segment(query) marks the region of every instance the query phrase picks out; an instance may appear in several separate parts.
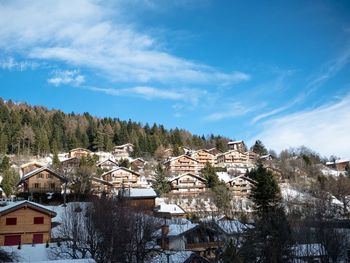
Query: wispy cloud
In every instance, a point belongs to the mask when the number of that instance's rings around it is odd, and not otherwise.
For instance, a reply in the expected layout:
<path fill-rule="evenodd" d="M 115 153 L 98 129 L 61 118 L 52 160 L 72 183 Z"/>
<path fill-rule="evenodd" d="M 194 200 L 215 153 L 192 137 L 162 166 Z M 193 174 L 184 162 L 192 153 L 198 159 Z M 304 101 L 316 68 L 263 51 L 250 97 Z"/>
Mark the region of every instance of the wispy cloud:
<path fill-rule="evenodd" d="M 23 61 L 19 61 L 12 57 L 8 57 L 6 58 L 0 58 L 0 69 L 13 71 L 11 70 L 20 71 L 33 70 L 39 67 L 39 63 L 31 61 L 26 61 L 28 60 Z"/>
<path fill-rule="evenodd" d="M 292 147 L 304 145 L 318 151 L 324 155 L 330 155 L 335 154 L 344 157 L 350 157 L 350 142 L 349 138 L 350 122 L 350 94 L 335 103 L 328 104 L 312 110 L 300 112 L 269 120 L 263 123 L 261 132 L 252 138 L 252 142 L 256 139 L 262 139 L 265 144 L 269 147 L 276 150 L 280 150 Z"/>
<path fill-rule="evenodd" d="M 65 85 L 69 85 L 78 86 L 85 82 L 85 78 L 83 75 L 82 76 L 78 70 L 56 70 L 52 72 L 53 76 L 47 80 L 48 82 L 49 83 L 55 86 Z"/>
<path fill-rule="evenodd" d="M 247 107 L 243 106 L 240 102 L 235 102 L 233 103 L 229 103 L 224 107 L 225 109 L 219 112 L 215 112 L 208 115 L 209 116 L 204 117 L 204 120 L 209 121 L 219 121 L 225 119 L 233 118 L 237 117 L 242 116 L 253 110 L 253 107 Z"/>
<path fill-rule="evenodd" d="M 160 99 L 167 100 L 188 102 L 192 104 L 192 105 L 196 105 L 199 101 L 201 97 L 206 96 L 207 92 L 203 90 L 191 89 L 164 89 L 147 86 L 135 86 L 137 87 L 125 88 L 118 88 L 120 89 L 112 88 L 89 87 L 85 87 L 85 88 L 96 92 L 100 92 L 108 95 L 117 96 L 134 96 L 143 98 L 149 100 L 153 100 Z"/>
<path fill-rule="evenodd" d="M 62 61 L 70 65 L 97 70 L 114 81 L 133 82 L 141 84 L 153 82 L 165 83 L 202 84 L 214 84 L 218 86 L 238 83 L 249 79 L 249 74 L 238 71 L 224 72 L 210 66 L 173 55 L 161 49 L 156 37 L 141 32 L 133 25 L 124 21 L 120 10 L 114 10 L 112 21 L 111 16 L 111 11 L 103 8 L 100 1 L 84 0 L 71 1 L 65 0 L 50 2 L 43 0 L 36 1 L 13 1 L 0 3 L 0 24 L 7 26 L 0 27 L 0 49 L 27 54 L 32 58 L 38 59 Z"/>

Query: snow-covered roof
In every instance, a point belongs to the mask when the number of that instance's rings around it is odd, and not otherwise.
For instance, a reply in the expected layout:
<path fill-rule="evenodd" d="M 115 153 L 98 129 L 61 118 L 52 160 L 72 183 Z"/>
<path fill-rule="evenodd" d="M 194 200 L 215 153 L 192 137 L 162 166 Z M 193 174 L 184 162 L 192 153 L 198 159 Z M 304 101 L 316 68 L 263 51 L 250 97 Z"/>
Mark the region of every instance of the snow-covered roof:
<path fill-rule="evenodd" d="M 169 204 L 161 203 L 156 210 L 157 212 L 162 213 L 179 214 L 185 214 L 185 212 L 182 208 L 175 204 Z"/>
<path fill-rule="evenodd" d="M 232 141 L 228 142 L 228 145 L 235 144 L 244 143 L 243 140 L 239 140 L 241 141 Z"/>
<path fill-rule="evenodd" d="M 223 181 L 225 183 L 229 182 L 232 178 L 231 177 L 227 172 L 216 172 L 217 176 L 218 176 L 219 180 Z"/>
<path fill-rule="evenodd" d="M 166 161 L 165 163 L 167 163 L 178 159 L 183 157 L 188 158 L 198 163 L 199 161 L 185 154 L 175 157 L 173 157 Z"/>
<path fill-rule="evenodd" d="M 338 159 L 340 160 L 335 160 L 335 162 L 326 162 L 326 165 L 330 165 L 342 163 L 349 163 L 350 161 L 350 159 Z"/>
<path fill-rule="evenodd" d="M 109 161 L 110 162 L 114 163 L 117 167 L 118 165 L 118 163 L 113 160 L 109 158 L 105 160 L 100 162 L 97 164 L 95 165 L 98 166 L 99 166 Z"/>
<path fill-rule="evenodd" d="M 66 181 L 66 179 L 61 175 L 55 171 L 45 166 L 40 168 L 39 168 L 32 171 L 26 174 L 21 178 L 20 182 L 22 182 L 35 175 L 43 171 L 47 171 L 49 172 L 58 178 L 62 181 Z"/>
<path fill-rule="evenodd" d="M 175 177 L 169 178 L 168 179 L 169 182 L 171 182 L 180 178 L 187 175 L 188 176 L 194 177 L 204 182 L 206 181 L 205 178 L 202 177 L 198 175 L 196 175 L 192 173 L 186 173 L 179 175 Z"/>
<path fill-rule="evenodd" d="M 168 236 L 177 236 L 182 234 L 193 228 L 198 226 L 198 224 L 194 223 L 189 223 L 185 224 L 169 224 L 169 229 Z"/>
<path fill-rule="evenodd" d="M 141 197 L 150 198 L 156 197 L 157 195 L 153 188 L 129 188 L 125 189 L 121 189 L 120 192 L 123 197 L 137 198 Z"/>
<path fill-rule="evenodd" d="M 46 206 L 41 205 L 37 203 L 32 202 L 27 200 L 23 200 L 25 201 L 16 202 L 0 208 L 0 215 L 5 214 L 9 212 L 13 211 L 19 208 L 24 206 L 28 206 L 41 211 L 45 212 L 53 217 L 56 216 L 56 212 L 50 209 Z"/>
<path fill-rule="evenodd" d="M 297 257 L 309 257 L 324 256 L 326 255 L 326 251 L 324 246 L 322 244 L 316 243 L 312 243 L 314 244 L 299 244 L 292 247 L 292 251 L 294 251 L 294 255 Z"/>
<path fill-rule="evenodd" d="M 186 261 L 193 253 L 192 251 L 176 251 L 178 252 L 172 251 L 165 251 L 165 252 L 160 254 L 153 258 L 148 261 L 148 263 L 162 263 L 166 262 L 173 263 L 182 263 Z M 166 255 L 169 255 L 169 261 L 166 260 L 168 260 L 168 256 Z"/>
<path fill-rule="evenodd" d="M 229 182 L 233 182 L 238 180 L 241 179 L 246 180 L 254 184 L 258 183 L 254 180 L 250 178 L 243 175 L 238 175 L 240 176 L 237 176 L 229 180 Z"/>
<path fill-rule="evenodd" d="M 140 174 L 130 169 L 123 167 L 117 167 L 113 169 L 102 174 L 101 177 L 105 177 L 104 176 L 110 173 L 112 173 L 119 170 L 123 170 L 134 174 L 138 176 L 140 176 Z"/>
<path fill-rule="evenodd" d="M 230 235 L 235 234 L 241 233 L 246 230 L 246 229 L 252 227 L 248 225 L 246 225 L 237 220 L 221 220 L 216 222 L 215 222 L 225 233 Z"/>

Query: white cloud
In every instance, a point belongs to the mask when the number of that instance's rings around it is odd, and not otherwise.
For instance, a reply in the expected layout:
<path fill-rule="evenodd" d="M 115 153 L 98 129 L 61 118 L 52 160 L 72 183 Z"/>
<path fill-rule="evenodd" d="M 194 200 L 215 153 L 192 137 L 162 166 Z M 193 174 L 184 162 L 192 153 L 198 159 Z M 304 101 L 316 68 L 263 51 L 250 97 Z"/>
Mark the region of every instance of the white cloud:
<path fill-rule="evenodd" d="M 85 77 L 82 75 L 80 75 L 78 70 L 57 70 L 52 72 L 53 76 L 47 80 L 48 82 L 49 83 L 55 86 L 65 85 L 69 85 L 78 86 L 85 82 Z"/>
<path fill-rule="evenodd" d="M 323 155 L 329 156 L 333 154 L 343 157 L 350 157 L 350 142 L 349 138 L 350 124 L 350 94 L 337 102 L 333 103 L 308 111 L 300 112 L 277 118 L 269 120 L 263 123 L 261 132 L 252 138 L 251 142 L 259 138 L 270 148 L 279 151 L 291 147 L 297 147 L 303 145 L 317 151 Z"/>
<path fill-rule="evenodd" d="M 142 83 L 156 82 L 167 83 L 205 84 L 226 85 L 248 80 L 250 75 L 240 72 L 235 72 L 226 73 L 209 66 L 172 55 L 160 49 L 161 43 L 158 43 L 157 39 L 148 34 L 141 33 L 132 25 L 123 21 L 125 17 L 120 10 L 106 10 L 102 5 L 103 1 L 81 0 L 74 1 L 66 0 L 51 1 L 41 0 L 35 1 L 4 1 L 0 3 L 0 25 L 7 25 L 0 27 L 0 48 L 9 52 L 18 52 L 22 54 L 29 54 L 30 58 L 62 61 L 71 65 L 88 68 L 100 71 L 114 81 L 120 81 Z"/>
<path fill-rule="evenodd" d="M 218 112 L 212 113 L 205 117 L 204 120 L 209 121 L 219 121 L 225 119 L 233 118 L 237 117 L 242 116 L 253 110 L 253 107 L 244 107 L 241 103 L 237 102 L 233 103 L 229 103 L 225 108 L 225 110 Z"/>
<path fill-rule="evenodd" d="M 135 86 L 137 87 L 114 89 L 116 88 L 110 88 L 88 87 L 84 87 L 92 91 L 104 93 L 108 95 L 117 96 L 131 96 L 140 97 L 149 100 L 162 99 L 166 100 L 181 101 L 188 102 L 194 105 L 198 103 L 200 98 L 208 92 L 202 90 L 192 89 L 162 89 L 153 87 L 145 86 Z"/>
<path fill-rule="evenodd" d="M 20 71 L 33 70 L 39 67 L 39 65 L 37 62 L 29 61 L 18 61 L 12 57 L 7 57 L 9 58 L 0 58 L 0 69 L 7 70 L 13 70 Z"/>

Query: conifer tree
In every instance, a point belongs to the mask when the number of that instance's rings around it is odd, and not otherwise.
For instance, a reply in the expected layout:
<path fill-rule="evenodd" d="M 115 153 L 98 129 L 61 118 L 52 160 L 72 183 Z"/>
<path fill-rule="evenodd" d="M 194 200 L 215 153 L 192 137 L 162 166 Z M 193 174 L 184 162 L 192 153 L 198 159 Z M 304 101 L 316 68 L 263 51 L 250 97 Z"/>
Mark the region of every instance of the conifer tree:
<path fill-rule="evenodd" d="M 219 185 L 219 179 L 217 175 L 214 167 L 208 162 L 204 165 L 206 166 L 200 170 L 202 177 L 206 179 L 206 183 L 208 188 L 213 188 Z"/>
<path fill-rule="evenodd" d="M 170 185 L 166 177 L 165 172 L 161 164 L 158 164 L 156 167 L 156 171 L 155 178 L 154 176 L 155 181 L 153 185 L 154 190 L 160 195 L 161 195 L 170 191 Z"/>

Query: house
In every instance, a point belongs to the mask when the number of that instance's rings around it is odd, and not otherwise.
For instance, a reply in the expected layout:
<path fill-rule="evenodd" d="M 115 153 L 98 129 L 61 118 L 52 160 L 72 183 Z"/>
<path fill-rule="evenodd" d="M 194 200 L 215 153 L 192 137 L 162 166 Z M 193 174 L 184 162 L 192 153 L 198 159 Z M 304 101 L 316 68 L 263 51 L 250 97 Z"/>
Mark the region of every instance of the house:
<path fill-rule="evenodd" d="M 0 208 L 0 246 L 13 246 L 21 244 L 35 244 L 48 242 L 51 238 L 51 218 L 56 216 L 56 213 L 44 206 L 28 201 L 22 201 Z"/>
<path fill-rule="evenodd" d="M 154 214 L 156 217 L 172 219 L 173 218 L 186 218 L 186 212 L 179 206 L 175 204 L 167 204 L 163 203 L 161 204 L 155 208 L 154 213 Z"/>
<path fill-rule="evenodd" d="M 99 164 L 95 165 L 103 170 L 109 171 L 110 170 L 114 169 L 118 167 L 118 163 L 111 159 L 107 159 L 103 161 L 98 163 Z"/>
<path fill-rule="evenodd" d="M 214 223 L 200 223 L 198 224 L 189 223 L 185 224 L 166 224 L 162 226 L 158 234 L 158 238 L 157 243 L 164 249 L 176 251 L 182 251 L 186 250 L 195 251 L 200 255 L 206 257 L 204 258 L 213 259 L 215 256 L 215 252 L 218 248 L 222 248 L 224 245 L 225 233 Z"/>
<path fill-rule="evenodd" d="M 94 177 L 92 177 L 91 180 L 91 193 L 96 195 L 100 196 L 104 194 L 109 194 L 113 192 L 113 184 L 100 178 Z"/>
<path fill-rule="evenodd" d="M 246 151 L 246 147 L 244 141 L 232 141 L 227 143 L 229 150 L 239 151 L 240 152 L 244 152 Z"/>
<path fill-rule="evenodd" d="M 233 166 L 236 164 L 248 164 L 249 160 L 249 157 L 247 153 L 235 150 L 231 150 L 229 151 L 224 153 L 217 156 L 217 162 L 218 166 L 224 167 L 228 167 Z"/>
<path fill-rule="evenodd" d="M 67 182 L 66 178 L 50 168 L 46 167 L 42 167 L 35 170 L 23 176 L 19 182 L 18 182 L 17 186 L 19 186 L 21 191 L 28 192 L 52 192 L 61 193 L 62 185 Z"/>
<path fill-rule="evenodd" d="M 190 156 L 198 161 L 198 167 L 199 171 L 202 167 L 203 169 L 207 162 L 213 166 L 215 165 L 216 157 L 207 150 L 202 149 L 200 150 L 194 151 Z"/>
<path fill-rule="evenodd" d="M 118 197 L 123 201 L 129 206 L 140 209 L 145 210 L 153 211 L 155 206 L 155 199 L 157 196 L 156 192 L 151 188 L 123 188 L 119 190 Z"/>
<path fill-rule="evenodd" d="M 350 159 L 343 159 L 341 160 L 337 160 L 333 162 L 327 162 L 326 165 L 327 166 L 331 168 L 336 169 L 338 171 L 346 171 L 346 168 L 350 166 Z"/>
<path fill-rule="evenodd" d="M 276 159 L 273 155 L 269 154 L 265 155 L 263 155 L 258 158 L 262 161 L 271 161 Z"/>
<path fill-rule="evenodd" d="M 101 175 L 101 178 L 106 181 L 112 184 L 114 188 L 119 189 L 123 187 L 130 187 L 134 188 L 141 187 L 145 184 L 141 181 L 141 175 L 138 173 L 124 167 L 118 167 L 109 171 L 108 171 Z"/>
<path fill-rule="evenodd" d="M 231 192 L 232 192 L 234 196 L 249 196 L 253 187 L 256 185 L 256 181 L 255 181 L 252 179 L 243 175 L 242 175 L 235 177 L 227 182 L 226 184 Z"/>
<path fill-rule="evenodd" d="M 168 179 L 171 187 L 171 191 L 170 192 L 174 194 L 197 194 L 206 191 L 206 180 L 202 177 L 198 175 L 196 175 L 192 173 L 184 173 L 184 174 Z"/>
<path fill-rule="evenodd" d="M 30 162 L 23 164 L 20 166 L 20 170 L 19 172 L 21 177 L 23 177 L 23 175 L 27 174 L 32 171 L 42 167 L 45 165 L 34 161 L 34 162 Z"/>
<path fill-rule="evenodd" d="M 83 148 L 76 148 L 71 150 L 70 149 L 68 156 L 69 158 L 76 157 L 78 158 L 87 157 L 93 154 L 92 153 L 90 150 Z"/>
<path fill-rule="evenodd" d="M 164 163 L 165 167 L 165 170 L 171 175 L 177 175 L 187 173 L 197 174 L 198 170 L 199 162 L 195 159 L 187 155 L 180 155 L 182 156 L 175 157 L 170 159 Z"/>
<path fill-rule="evenodd" d="M 208 149 L 207 151 L 215 156 L 216 156 L 223 153 L 223 151 L 221 151 L 221 150 L 214 147 L 215 148 Z"/>
<path fill-rule="evenodd" d="M 125 144 L 113 147 L 112 152 L 112 153 L 116 159 L 124 159 L 129 157 L 130 155 L 134 150 L 134 145 L 130 143 L 126 143 L 128 144 Z"/>
<path fill-rule="evenodd" d="M 72 157 L 61 161 L 60 165 L 61 163 L 62 168 L 65 172 L 69 172 L 74 170 L 78 168 L 80 164 L 80 158 L 76 157 Z"/>
<path fill-rule="evenodd" d="M 146 161 L 145 161 L 141 158 L 137 158 L 130 161 L 130 166 L 132 170 L 136 171 L 140 172 L 139 171 L 143 170 L 144 167 L 146 163 Z"/>
<path fill-rule="evenodd" d="M 294 255 L 293 262 L 297 263 L 312 262 L 314 263 L 329 262 L 325 259 L 327 259 L 327 251 L 325 247 L 321 244 L 317 243 L 313 243 L 311 244 L 300 244 L 294 245 L 291 249 L 292 254 Z"/>

